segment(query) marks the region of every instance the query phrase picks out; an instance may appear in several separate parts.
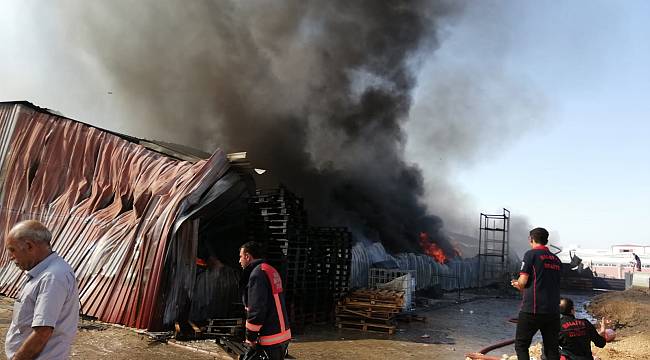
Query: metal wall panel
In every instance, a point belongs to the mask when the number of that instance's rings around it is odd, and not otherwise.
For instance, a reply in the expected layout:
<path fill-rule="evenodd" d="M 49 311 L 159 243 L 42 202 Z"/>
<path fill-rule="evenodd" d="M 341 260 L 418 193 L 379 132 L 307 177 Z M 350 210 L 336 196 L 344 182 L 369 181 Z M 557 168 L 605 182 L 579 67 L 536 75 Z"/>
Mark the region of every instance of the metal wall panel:
<path fill-rule="evenodd" d="M 445 290 L 452 290 L 478 287 L 478 258 L 463 259 L 459 258 L 452 259 L 444 264 L 440 264 L 431 257 L 423 254 L 405 253 L 394 255 L 388 254 L 380 243 L 367 244 L 357 243 L 352 249 L 351 287 L 368 287 L 368 270 L 375 263 L 383 261 L 393 261 L 402 270 L 411 270 L 415 272 L 416 282 L 416 290 L 425 289 L 438 284 Z"/>
<path fill-rule="evenodd" d="M 219 150 L 208 159 L 194 163 L 176 160 L 147 149 L 120 136 L 21 104 L 2 103 L 0 107 L 0 153 L 5 181 L 1 184 L 2 200 L 0 210 L 0 245 L 3 249 L 0 259 L 0 292 L 15 298 L 25 279 L 21 271 L 10 262 L 4 248 L 4 236 L 16 222 L 27 219 L 39 219 L 53 231 L 53 248 L 71 264 L 78 278 L 83 313 L 108 322 L 123 324 L 132 327 L 153 329 L 162 326 L 161 279 L 164 271 L 165 257 L 170 249 L 175 249 L 175 265 L 184 271 L 177 276 L 187 282 L 185 288 L 192 290 L 198 226 L 195 221 L 179 221 L 185 211 L 200 202 L 201 196 L 226 173 L 229 166 L 225 154 Z"/>

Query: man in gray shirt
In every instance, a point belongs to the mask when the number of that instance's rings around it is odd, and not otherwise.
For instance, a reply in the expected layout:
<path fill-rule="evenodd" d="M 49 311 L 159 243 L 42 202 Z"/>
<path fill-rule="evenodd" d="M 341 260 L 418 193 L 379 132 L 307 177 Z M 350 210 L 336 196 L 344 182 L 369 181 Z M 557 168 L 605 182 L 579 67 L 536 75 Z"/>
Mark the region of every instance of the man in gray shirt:
<path fill-rule="evenodd" d="M 5 345 L 6 357 L 11 360 L 36 359 L 43 360 L 68 359 L 71 345 L 76 334 L 79 315 L 79 297 L 75 275 L 70 265 L 53 251 L 50 244 L 52 233 L 40 222 L 32 220 L 17 223 L 5 237 L 5 247 L 11 260 L 22 270 L 26 272 L 27 280 L 14 305 L 12 322 L 7 333 Z"/>

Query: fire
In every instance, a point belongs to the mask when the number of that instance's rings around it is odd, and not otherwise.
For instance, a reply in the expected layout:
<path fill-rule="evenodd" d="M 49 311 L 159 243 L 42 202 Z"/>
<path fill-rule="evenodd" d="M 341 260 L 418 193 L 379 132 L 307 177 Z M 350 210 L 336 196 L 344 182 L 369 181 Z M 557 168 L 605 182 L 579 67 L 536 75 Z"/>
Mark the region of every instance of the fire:
<path fill-rule="evenodd" d="M 429 235 L 425 232 L 420 232 L 419 239 L 420 245 L 425 253 L 430 256 L 434 258 L 438 263 L 444 264 L 448 260 L 443 250 L 430 240 Z"/>

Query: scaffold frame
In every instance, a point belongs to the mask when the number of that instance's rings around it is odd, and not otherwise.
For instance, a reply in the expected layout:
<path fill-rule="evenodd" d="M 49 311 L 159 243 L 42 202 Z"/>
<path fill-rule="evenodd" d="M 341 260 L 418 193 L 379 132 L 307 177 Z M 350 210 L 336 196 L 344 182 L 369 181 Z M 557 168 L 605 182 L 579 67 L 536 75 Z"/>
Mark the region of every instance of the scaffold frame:
<path fill-rule="evenodd" d="M 493 282 L 503 276 L 509 270 L 509 240 L 510 220 L 511 218 L 509 209 L 503 208 L 503 214 L 489 214 L 481 213 L 479 227 L 479 277 L 478 281 L 481 286 Z"/>

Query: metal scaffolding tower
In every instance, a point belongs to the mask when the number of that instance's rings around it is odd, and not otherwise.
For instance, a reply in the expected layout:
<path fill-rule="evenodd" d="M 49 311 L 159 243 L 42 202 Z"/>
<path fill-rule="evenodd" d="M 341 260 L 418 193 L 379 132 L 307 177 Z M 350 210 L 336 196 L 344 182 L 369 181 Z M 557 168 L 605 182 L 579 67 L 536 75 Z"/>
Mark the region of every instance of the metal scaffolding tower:
<path fill-rule="evenodd" d="M 499 278 L 509 270 L 509 239 L 510 217 L 510 211 L 504 208 L 502 214 L 480 214 L 479 245 L 479 284 L 484 285 Z"/>

